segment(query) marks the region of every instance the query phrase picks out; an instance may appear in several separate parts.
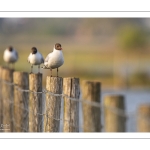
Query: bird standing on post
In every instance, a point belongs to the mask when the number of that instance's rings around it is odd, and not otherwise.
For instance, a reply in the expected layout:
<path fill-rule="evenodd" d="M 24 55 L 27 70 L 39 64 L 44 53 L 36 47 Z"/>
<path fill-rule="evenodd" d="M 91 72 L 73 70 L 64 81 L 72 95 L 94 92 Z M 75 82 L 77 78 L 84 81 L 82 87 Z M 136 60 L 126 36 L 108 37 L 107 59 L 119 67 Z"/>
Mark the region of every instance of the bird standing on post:
<path fill-rule="evenodd" d="M 31 52 L 28 57 L 28 61 L 31 65 L 31 72 L 32 74 L 33 65 L 38 65 L 38 73 L 40 73 L 40 66 L 43 62 L 44 64 L 44 59 L 41 53 L 39 52 L 38 51 L 36 47 L 32 47 Z"/>
<path fill-rule="evenodd" d="M 45 59 L 44 64 L 45 65 L 41 68 L 46 69 L 50 69 L 51 75 L 52 77 L 52 69 L 53 69 L 57 68 L 57 78 L 58 76 L 58 69 L 59 67 L 63 65 L 64 61 L 63 53 L 62 52 L 62 48 L 60 43 L 57 43 L 54 45 L 53 52 L 49 53 Z"/>
<path fill-rule="evenodd" d="M 8 66 L 9 68 L 9 64 L 15 64 L 15 63 L 18 59 L 18 52 L 11 46 L 10 46 L 4 51 L 3 58 L 6 63 L 8 63 Z M 14 65 L 13 68 L 14 70 Z"/>

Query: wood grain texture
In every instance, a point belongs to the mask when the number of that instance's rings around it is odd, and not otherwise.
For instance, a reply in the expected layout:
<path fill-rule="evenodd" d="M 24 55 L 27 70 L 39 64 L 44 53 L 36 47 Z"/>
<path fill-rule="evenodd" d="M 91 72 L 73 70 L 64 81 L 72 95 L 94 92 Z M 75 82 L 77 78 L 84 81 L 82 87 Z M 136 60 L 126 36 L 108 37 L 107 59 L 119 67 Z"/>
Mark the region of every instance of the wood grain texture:
<path fill-rule="evenodd" d="M 44 125 L 43 123 L 44 119 L 43 115 L 39 115 L 43 113 L 43 103 L 44 105 L 42 98 L 42 93 L 30 93 L 29 104 L 29 110 L 30 108 L 29 117 L 29 132 L 42 132 L 43 130 Z M 35 92 L 42 92 L 42 74 L 38 73 L 39 74 L 29 74 L 29 90 Z"/>
<path fill-rule="evenodd" d="M 123 95 L 108 95 L 108 96 L 105 96 L 105 98 L 104 98 L 104 122 L 105 122 L 105 130 L 106 132 L 125 132 L 126 129 L 126 124 L 125 124 L 126 123 L 126 119 L 125 116 L 123 114 L 125 114 L 125 104 L 124 104 L 124 96 Z M 121 112 L 118 111 L 116 110 L 121 110 Z M 121 112 L 123 112 L 123 114 Z"/>
<path fill-rule="evenodd" d="M 25 90 L 28 90 L 29 88 L 29 80 L 28 73 L 24 72 L 17 72 L 17 71 L 13 73 L 13 77 L 14 83 L 17 85 L 14 88 L 14 131 L 17 132 L 28 132 L 29 128 L 29 109 L 28 105 L 29 97 L 29 92 L 21 91 L 18 90 L 18 88 Z"/>
<path fill-rule="evenodd" d="M 68 97 L 79 99 L 80 95 L 80 91 L 79 78 L 72 78 L 68 77 L 70 78 L 64 78 L 63 81 L 63 89 L 64 93 L 66 96 L 64 98 L 64 128 L 64 132 L 79 132 L 79 102 L 77 101 L 70 100 Z"/>
<path fill-rule="evenodd" d="M 87 103 L 83 102 L 82 104 L 83 112 L 83 128 L 84 132 L 100 132 L 101 130 L 101 119 L 100 114 L 101 116 L 100 108 L 93 106 Z M 101 84 L 100 82 L 92 81 L 88 81 L 84 80 L 83 82 L 82 80 L 82 94 L 83 100 L 94 102 L 96 102 L 100 103 L 101 99 L 100 100 L 101 92 Z"/>
<path fill-rule="evenodd" d="M 13 85 L 10 85 L 4 82 L 2 82 L 2 87 L 1 85 L 2 91 L 2 112 L 3 118 L 2 122 L 3 126 L 2 129 L 3 127 L 3 132 L 12 132 L 13 130 Z M 1 74 L 1 79 L 4 81 L 11 83 L 13 82 L 13 72 L 14 70 L 7 68 L 4 67 L 0 70 L 2 71 Z"/>
<path fill-rule="evenodd" d="M 137 121 L 137 128 L 138 132 L 150 132 L 150 105 L 148 104 L 142 104 L 140 107 L 139 105 L 138 112 L 137 116 L 138 114 L 137 118 L 138 116 Z"/>
<path fill-rule="evenodd" d="M 3 68 L 4 67 L 0 66 L 0 126 L 2 123 L 3 118 L 1 117 L 3 117 L 2 112 L 3 114 L 2 110 L 3 106 L 1 105 L 3 104 L 2 101 L 2 80 L 1 75 L 2 77 L 2 70 Z M 0 127 L 0 132 L 2 132 L 1 128 Z"/>
<path fill-rule="evenodd" d="M 2 108 L 3 110 L 2 104 L 3 106 L 2 99 L 2 77 L 1 79 L 2 75 L 2 71 L 3 67 L 1 65 L 0 67 L 0 125 L 2 124 L 3 117 L 3 113 Z M 2 132 L 2 131 L 1 125 L 0 127 L 0 132 Z"/>
<path fill-rule="evenodd" d="M 44 121 L 44 128 L 45 132 L 59 132 L 60 120 L 59 121 L 60 117 L 61 109 L 61 104 L 62 96 L 54 96 L 48 93 L 46 95 L 46 115 Z M 53 77 L 47 76 L 46 81 L 46 90 L 55 94 L 62 94 L 62 90 L 63 80 L 61 77 Z"/>

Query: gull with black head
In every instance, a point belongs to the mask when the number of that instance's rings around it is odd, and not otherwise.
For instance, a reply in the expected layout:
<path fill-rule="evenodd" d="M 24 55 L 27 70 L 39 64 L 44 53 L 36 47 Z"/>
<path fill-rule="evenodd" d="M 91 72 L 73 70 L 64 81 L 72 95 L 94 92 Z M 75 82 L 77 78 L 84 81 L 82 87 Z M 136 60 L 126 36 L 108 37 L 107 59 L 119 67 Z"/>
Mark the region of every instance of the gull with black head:
<path fill-rule="evenodd" d="M 11 46 L 9 46 L 4 52 L 3 57 L 4 61 L 8 64 L 9 67 L 9 64 L 15 64 L 15 63 L 18 59 L 18 52 Z M 13 66 L 13 68 L 14 68 L 14 67 Z"/>
<path fill-rule="evenodd" d="M 64 61 L 64 60 L 61 44 L 59 43 L 57 43 L 54 45 L 53 52 L 49 53 L 45 59 L 44 64 L 45 65 L 41 68 L 46 69 L 50 69 L 51 75 L 52 77 L 52 69 L 56 69 L 57 67 L 57 78 L 58 76 L 58 68 L 63 65 Z"/>
<path fill-rule="evenodd" d="M 31 50 L 31 52 L 28 57 L 28 61 L 31 65 L 31 72 L 32 74 L 33 65 L 38 65 L 38 73 L 40 73 L 40 66 L 43 62 L 44 64 L 44 59 L 42 55 L 37 49 L 36 47 L 32 47 Z"/>

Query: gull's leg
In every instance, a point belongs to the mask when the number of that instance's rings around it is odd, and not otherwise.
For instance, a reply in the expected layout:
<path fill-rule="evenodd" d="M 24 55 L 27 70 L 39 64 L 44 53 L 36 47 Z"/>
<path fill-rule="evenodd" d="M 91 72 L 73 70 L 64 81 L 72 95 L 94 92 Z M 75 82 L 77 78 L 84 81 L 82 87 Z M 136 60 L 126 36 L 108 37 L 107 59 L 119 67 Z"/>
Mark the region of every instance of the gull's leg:
<path fill-rule="evenodd" d="M 38 65 L 38 73 L 40 73 L 40 65 Z"/>
<path fill-rule="evenodd" d="M 11 64 L 13 65 L 12 69 L 15 70 L 15 63 Z"/>
<path fill-rule="evenodd" d="M 11 69 L 13 69 L 13 63 L 11 63 Z"/>
<path fill-rule="evenodd" d="M 52 78 L 52 69 L 50 67 L 51 76 Z"/>
<path fill-rule="evenodd" d="M 58 76 L 58 67 L 57 69 L 57 78 Z"/>
<path fill-rule="evenodd" d="M 31 65 L 31 70 L 30 75 L 32 73 L 33 65 Z"/>
<path fill-rule="evenodd" d="M 9 63 L 7 63 L 7 67 L 9 68 Z"/>

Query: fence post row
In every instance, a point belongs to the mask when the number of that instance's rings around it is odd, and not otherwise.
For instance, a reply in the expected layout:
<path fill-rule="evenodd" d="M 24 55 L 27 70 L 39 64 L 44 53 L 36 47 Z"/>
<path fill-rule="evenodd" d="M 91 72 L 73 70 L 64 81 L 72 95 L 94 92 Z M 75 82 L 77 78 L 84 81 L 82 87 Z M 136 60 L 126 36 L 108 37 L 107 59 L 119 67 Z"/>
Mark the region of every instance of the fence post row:
<path fill-rule="evenodd" d="M 104 116 L 105 128 L 105 132 L 125 132 L 125 124 L 126 120 L 125 111 L 124 96 L 120 95 L 107 95 L 109 96 L 105 96 L 104 101 Z"/>
<path fill-rule="evenodd" d="M 64 115 L 62 120 L 64 121 L 63 132 L 79 132 L 79 107 L 80 87 L 79 78 L 75 78 L 67 77 L 69 78 L 53 77 L 47 76 L 46 81 L 46 100 L 44 101 L 42 97 L 43 93 L 42 88 L 42 74 L 29 74 L 26 72 L 20 72 L 4 67 L 0 66 L 0 132 L 54 132 L 59 132 L 60 127 L 60 123 L 61 105 L 62 98 L 64 98 Z M 81 85 L 82 91 L 82 97 L 83 130 L 85 132 L 101 132 L 101 104 L 100 106 L 101 98 L 101 82 L 83 81 Z M 104 97 L 104 126 L 105 132 L 126 132 L 126 119 L 124 97 L 123 95 L 108 95 Z M 138 108 L 137 121 L 137 132 L 150 132 L 150 105 L 144 104 Z M 91 105 L 96 101 L 96 106 Z"/>
<path fill-rule="evenodd" d="M 28 73 L 26 72 L 17 72 L 17 71 L 13 73 L 13 77 L 14 83 L 15 84 L 18 86 L 14 86 L 14 131 L 17 132 L 28 132 L 29 128 L 29 109 L 28 105 L 29 97 L 29 92 L 21 91 L 21 89 L 24 90 L 28 90 L 29 88 L 29 80 Z"/>
<path fill-rule="evenodd" d="M 80 95 L 79 78 L 72 78 L 68 77 L 70 78 L 64 78 L 63 83 L 63 91 L 65 96 L 64 97 L 64 124 L 63 131 L 66 132 L 79 132 L 79 101 L 72 100 L 69 98 L 74 98 L 79 99 Z"/>
<path fill-rule="evenodd" d="M 29 90 L 34 92 L 30 92 L 29 103 L 29 132 L 42 132 L 44 128 L 43 123 L 44 119 L 43 112 L 44 105 L 44 101 L 42 100 L 42 74 L 38 73 L 39 74 L 29 74 Z M 37 93 L 37 92 L 41 92 L 41 93 Z"/>
<path fill-rule="evenodd" d="M 49 93 L 46 94 L 46 113 L 44 121 L 44 131 L 47 132 L 59 132 L 60 120 L 61 107 L 61 103 L 62 95 L 61 97 L 62 92 L 63 80 L 61 77 L 53 77 L 47 76 L 46 81 L 46 90 L 52 93 L 57 94 L 59 95 L 57 96 L 52 95 Z"/>
<path fill-rule="evenodd" d="M 100 132 L 101 130 L 101 128 L 100 107 L 96 107 L 91 105 L 88 103 L 86 103 L 86 101 L 88 102 L 96 102 L 100 103 L 101 89 L 101 84 L 100 82 L 84 81 L 82 83 L 82 90 L 83 100 L 85 100 L 85 102 L 82 103 L 83 117 L 83 128 L 84 132 Z"/>
<path fill-rule="evenodd" d="M 138 109 L 138 111 L 137 118 L 138 116 L 137 121 L 137 128 L 138 132 L 150 132 L 150 104 L 146 105 L 148 104 L 142 104 Z"/>

